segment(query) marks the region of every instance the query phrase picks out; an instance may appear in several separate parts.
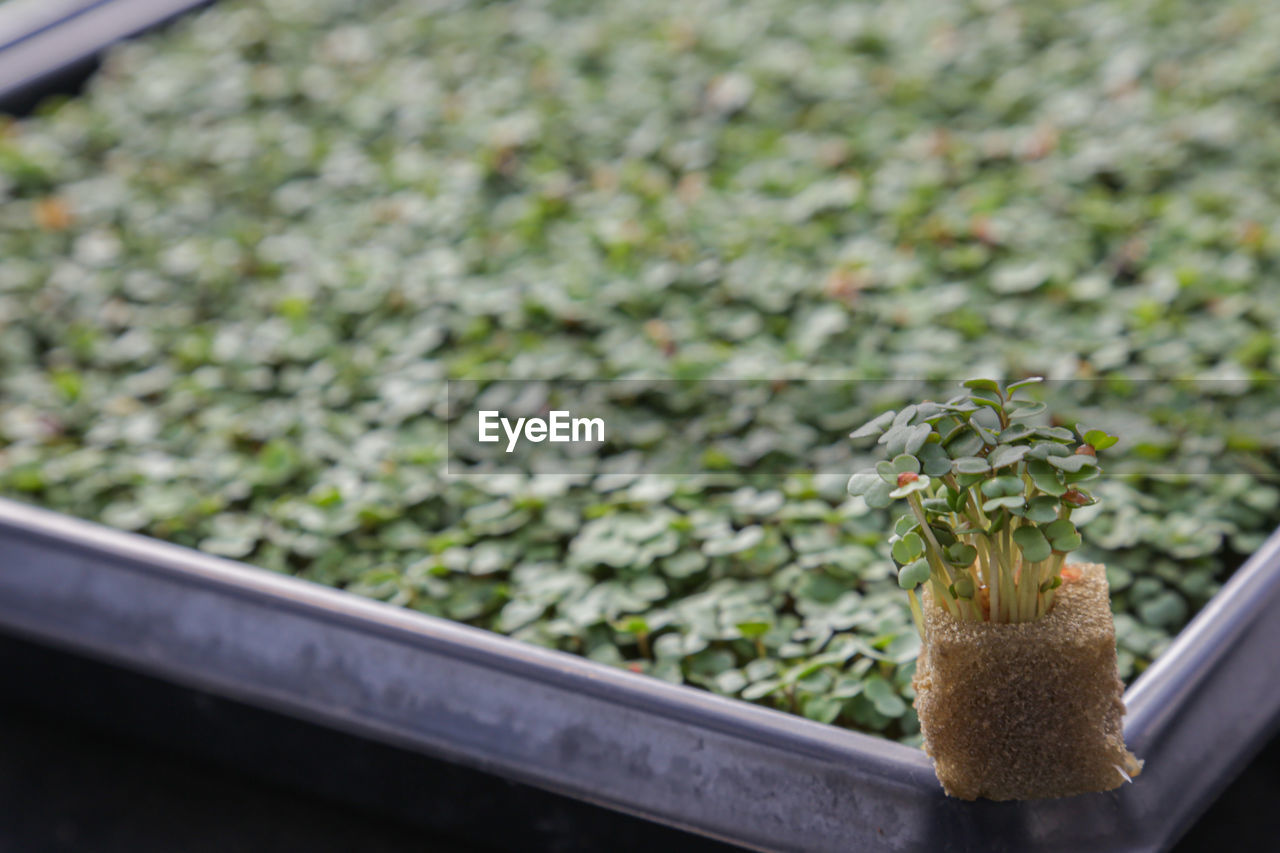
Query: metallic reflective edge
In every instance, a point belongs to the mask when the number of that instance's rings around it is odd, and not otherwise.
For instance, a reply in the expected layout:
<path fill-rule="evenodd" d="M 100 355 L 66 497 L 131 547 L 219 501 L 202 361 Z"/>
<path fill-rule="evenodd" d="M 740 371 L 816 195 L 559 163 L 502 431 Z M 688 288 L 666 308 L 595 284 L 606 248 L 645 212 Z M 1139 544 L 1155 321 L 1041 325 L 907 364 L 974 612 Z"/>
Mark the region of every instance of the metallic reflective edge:
<path fill-rule="evenodd" d="M 1268 615 L 1280 604 L 1280 534 L 1271 538 L 1129 692 L 1127 738 L 1148 767 L 1136 783 L 1110 793 L 1023 803 L 963 803 L 943 796 L 924 753 L 904 746 L 527 645 L 498 635 L 13 502 L 0 500 L 0 627 L 20 635 L 249 703 L 478 768 L 759 850 L 1159 850 L 1178 838 L 1272 732 L 1280 712 L 1280 685 L 1270 661 L 1280 644 L 1280 622 Z"/>
<path fill-rule="evenodd" d="M 47 85 L 65 71 L 90 60 L 114 42 L 159 25 L 186 11 L 209 1 L 205 0 L 12 0 L 0 4 L 0 111 L 22 111 L 35 102 Z"/>

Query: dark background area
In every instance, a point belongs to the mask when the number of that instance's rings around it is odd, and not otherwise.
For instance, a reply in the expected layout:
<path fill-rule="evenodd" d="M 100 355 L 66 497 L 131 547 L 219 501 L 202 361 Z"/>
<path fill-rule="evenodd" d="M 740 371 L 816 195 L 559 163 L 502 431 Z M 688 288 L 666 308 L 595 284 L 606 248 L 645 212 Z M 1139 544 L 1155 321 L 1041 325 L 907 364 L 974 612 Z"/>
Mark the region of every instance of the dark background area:
<path fill-rule="evenodd" d="M 120 669 L 0 634 L 0 839 L 0 853 L 159 853 L 219 851 L 361 851 L 557 851 L 727 851 L 733 848 L 541 790 Z"/>
<path fill-rule="evenodd" d="M 167 851 L 362 851 L 557 851 L 727 851 L 733 848 L 496 777 L 341 733 L 6 636 L 0 638 L 0 853 L 141 853 Z M 1280 830 L 1280 740 L 1276 739 L 1256 758 L 1178 846 L 1176 850 L 1270 849 Z"/>

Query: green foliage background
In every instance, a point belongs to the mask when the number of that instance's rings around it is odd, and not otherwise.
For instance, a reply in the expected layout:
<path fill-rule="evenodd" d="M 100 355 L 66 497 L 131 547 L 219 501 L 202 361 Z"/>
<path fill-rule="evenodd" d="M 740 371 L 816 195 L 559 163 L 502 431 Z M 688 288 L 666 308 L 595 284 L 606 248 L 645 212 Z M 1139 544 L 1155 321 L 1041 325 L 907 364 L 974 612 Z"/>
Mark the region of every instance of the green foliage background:
<path fill-rule="evenodd" d="M 916 736 L 909 681 L 916 641 L 883 544 L 889 520 L 844 493 L 847 469 L 820 475 L 449 479 L 442 476 L 444 377 L 943 377 L 968 375 L 1240 380 L 1198 423 L 1171 397 L 1149 404 L 1120 382 L 1134 416 L 1127 447 L 1184 473 L 1157 481 L 1132 472 L 1099 485 L 1105 509 L 1084 530 L 1087 547 L 1111 566 L 1123 674 L 1136 674 L 1280 520 L 1277 491 L 1280 163 L 1280 5 L 1261 2 L 831 2 L 462 3 L 227 1 L 113 53 L 86 95 L 4 128 L 0 149 L 0 493 L 656 675 L 910 741 Z M 778 435 L 787 435 L 788 411 L 772 410 Z M 1176 427 L 1152 412 L 1182 412 Z"/>

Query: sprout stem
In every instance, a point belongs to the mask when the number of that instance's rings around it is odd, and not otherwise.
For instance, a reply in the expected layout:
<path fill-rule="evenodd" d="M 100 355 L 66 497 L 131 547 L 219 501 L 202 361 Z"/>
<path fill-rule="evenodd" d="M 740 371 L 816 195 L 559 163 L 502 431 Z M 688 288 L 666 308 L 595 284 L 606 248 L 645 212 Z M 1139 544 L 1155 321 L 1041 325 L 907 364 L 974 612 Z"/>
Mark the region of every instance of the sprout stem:
<path fill-rule="evenodd" d="M 933 596 L 936 601 L 941 601 L 948 611 L 957 619 L 962 619 L 963 617 L 956 601 L 952 599 L 946 585 L 942 583 L 941 579 L 935 574 L 930 576 L 930 582 L 933 587 Z"/>
<path fill-rule="evenodd" d="M 920 525 L 922 533 L 933 548 L 927 551 L 932 563 L 936 563 L 935 568 L 940 569 L 944 578 L 950 583 L 954 581 L 940 557 L 943 552 L 931 527 L 928 522 L 918 493 L 914 493 L 908 496 L 908 501 L 913 513 Z"/>
<path fill-rule="evenodd" d="M 989 541 L 985 535 L 979 535 L 976 540 L 981 558 L 984 562 L 985 572 L 985 578 L 989 593 L 989 615 L 990 621 L 1000 621 L 1001 589 L 1001 572 L 998 560 L 994 557 Z"/>
<path fill-rule="evenodd" d="M 908 595 L 912 617 L 918 633 L 923 641 L 925 636 L 924 619 L 920 602 L 915 590 L 908 590 Z"/>
<path fill-rule="evenodd" d="M 1012 561 L 1014 553 L 1010 525 L 1007 520 L 1000 531 L 1001 543 L 1001 555 L 1007 562 L 1006 566 L 1007 576 L 1005 580 L 1007 584 L 1006 589 L 1009 594 L 1007 598 L 1008 607 L 1006 621 L 1013 622 L 1021 621 L 1021 610 L 1018 592 L 1018 583 L 1022 573 L 1021 566 L 1015 567 Z"/>
<path fill-rule="evenodd" d="M 927 520 L 918 493 L 914 493 L 908 496 L 908 503 L 921 527 L 921 531 L 931 547 L 926 548 L 926 556 L 934 573 L 933 579 L 935 583 L 935 597 L 940 596 L 948 610 L 957 618 L 963 618 L 964 609 L 961 604 L 952 598 L 947 587 L 955 581 L 941 556 L 943 552 Z"/>
<path fill-rule="evenodd" d="M 976 527 L 985 528 L 984 522 L 978 509 L 972 490 L 963 490 L 959 485 L 953 473 L 947 473 L 942 479 L 952 490 L 958 493 L 965 492 L 964 511 L 970 522 Z"/>
<path fill-rule="evenodd" d="M 1022 576 L 1020 582 L 1021 614 L 1024 619 L 1029 621 L 1037 616 L 1036 609 L 1036 595 L 1038 591 L 1040 562 L 1024 562 Z"/>

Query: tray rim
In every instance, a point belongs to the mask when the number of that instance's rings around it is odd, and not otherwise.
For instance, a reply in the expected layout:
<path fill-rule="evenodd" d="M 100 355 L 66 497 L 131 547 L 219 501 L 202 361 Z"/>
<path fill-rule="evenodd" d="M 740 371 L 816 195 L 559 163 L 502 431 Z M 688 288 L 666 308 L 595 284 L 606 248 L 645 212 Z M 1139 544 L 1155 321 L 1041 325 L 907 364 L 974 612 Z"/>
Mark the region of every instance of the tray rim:
<path fill-rule="evenodd" d="M 267 680 L 241 679 L 215 656 L 203 670 L 179 649 L 174 658 L 104 638 L 94 610 L 74 611 L 79 593 L 32 565 L 16 573 L 3 555 L 13 547 L 98 578 L 129 579 L 143 590 L 174 584 L 191 598 L 210 597 L 222 613 L 257 608 L 258 618 L 301 620 L 316 636 L 353 634 L 404 652 L 410 660 L 469 667 L 473 676 L 512 679 L 548 692 L 556 714 L 590 700 L 599 714 L 629 716 L 636 738 L 720 738 L 721 762 L 735 749 L 759 747 L 772 758 L 754 758 L 758 766 L 785 765 L 784 774 L 837 772 L 869 809 L 891 806 L 925 826 L 895 828 L 882 849 L 903 849 L 945 833 L 963 849 L 979 849 L 978 839 L 991 833 L 1049 845 L 1046 832 L 1056 833 L 1057 850 L 1085 843 L 1104 849 L 1161 849 L 1184 832 L 1280 721 L 1280 687 L 1270 687 L 1265 699 L 1244 709 L 1251 724 L 1231 724 L 1231 755 L 1216 745 L 1223 768 L 1196 778 L 1179 815 L 1172 817 L 1150 803 L 1168 799 L 1177 779 L 1159 775 L 1160 755 L 1178 748 L 1187 735 L 1180 727 L 1216 673 L 1227 671 L 1232 649 L 1259 647 L 1258 626 L 1280 637 L 1280 623 L 1267 617 L 1269 606 L 1280 602 L 1280 531 L 1270 537 L 1127 692 L 1126 738 L 1157 776 L 1106 794 L 1032 803 L 962 803 L 942 797 L 926 754 L 902 744 L 605 665 L 569 653 L 537 647 L 498 634 L 10 500 L 0 498 L 0 629 L 173 681 L 458 762 L 753 849 L 835 849 L 831 832 L 799 833 L 794 848 L 774 837 L 758 837 L 747 824 L 736 830 L 725 815 L 741 808 L 727 801 L 706 807 L 706 813 L 655 808 L 598 788 L 600 779 L 574 779 L 572 769 L 536 765 L 524 757 L 461 741 L 448 744 L 403 722 L 334 706 L 327 698 L 292 694 Z M 50 620 L 19 612 L 14 589 L 51 602 L 61 618 Z M 544 722 L 530 737 L 541 736 L 559 724 Z M 855 819 L 844 839 L 856 837 Z"/>

